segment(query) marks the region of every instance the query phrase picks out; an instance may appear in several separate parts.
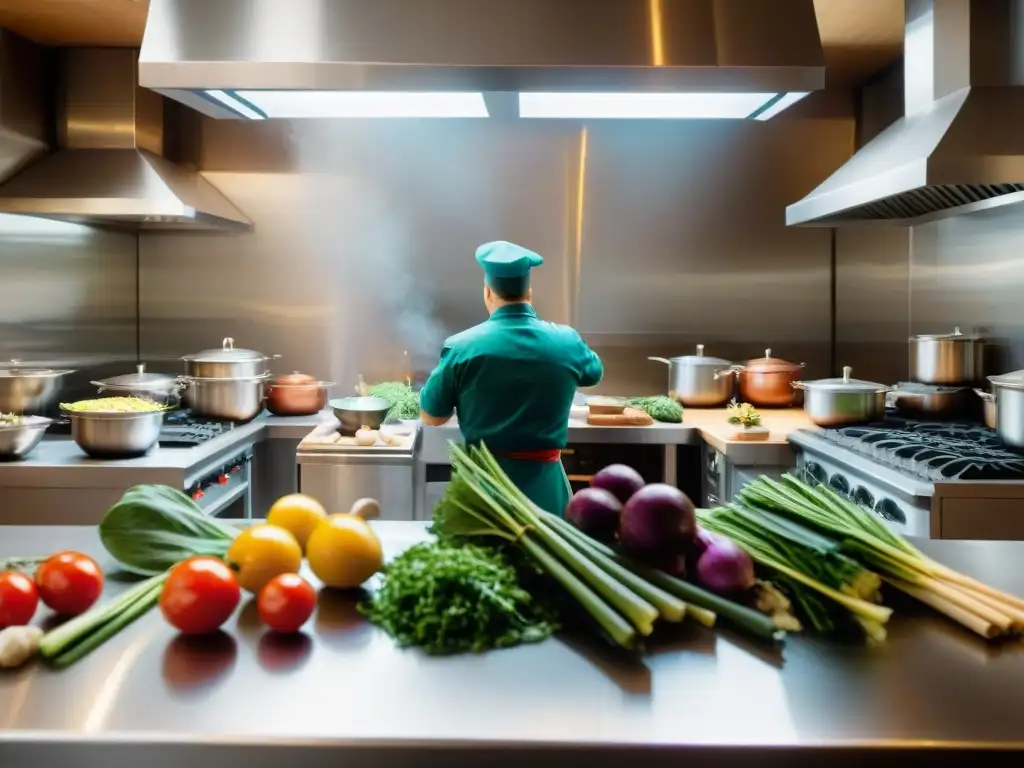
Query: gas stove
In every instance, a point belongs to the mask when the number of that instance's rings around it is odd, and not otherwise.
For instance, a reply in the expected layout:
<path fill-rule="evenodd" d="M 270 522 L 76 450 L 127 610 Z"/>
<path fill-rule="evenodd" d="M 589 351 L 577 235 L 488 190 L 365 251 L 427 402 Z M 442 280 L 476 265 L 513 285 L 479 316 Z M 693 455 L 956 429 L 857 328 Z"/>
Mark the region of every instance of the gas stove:
<path fill-rule="evenodd" d="M 826 483 L 881 517 L 893 528 L 908 535 L 936 538 L 1024 539 L 1024 455 L 1007 447 L 992 429 L 973 423 L 920 421 L 889 414 L 878 423 L 823 430 L 801 430 L 789 436 L 798 451 L 797 468 L 807 481 Z"/>

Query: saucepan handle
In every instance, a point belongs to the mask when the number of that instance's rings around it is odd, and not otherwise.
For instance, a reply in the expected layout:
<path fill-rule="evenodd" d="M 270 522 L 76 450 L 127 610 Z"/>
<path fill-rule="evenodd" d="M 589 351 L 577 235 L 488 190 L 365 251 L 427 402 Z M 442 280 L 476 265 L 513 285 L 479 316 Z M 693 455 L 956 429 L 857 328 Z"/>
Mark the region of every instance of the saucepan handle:
<path fill-rule="evenodd" d="M 661 362 L 667 365 L 671 365 L 671 361 L 668 359 L 660 357 L 648 357 L 649 361 Z"/>

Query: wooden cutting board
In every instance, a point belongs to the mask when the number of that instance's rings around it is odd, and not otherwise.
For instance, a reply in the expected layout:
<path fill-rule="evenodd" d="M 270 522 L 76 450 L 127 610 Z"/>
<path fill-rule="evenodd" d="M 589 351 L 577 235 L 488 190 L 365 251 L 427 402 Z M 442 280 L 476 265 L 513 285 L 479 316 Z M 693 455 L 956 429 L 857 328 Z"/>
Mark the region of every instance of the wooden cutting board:
<path fill-rule="evenodd" d="M 635 427 L 649 426 L 654 423 L 653 418 L 645 412 L 639 409 L 627 407 L 622 414 L 596 414 L 590 413 L 587 418 L 587 423 L 592 426 Z"/>
<path fill-rule="evenodd" d="M 770 435 L 770 430 L 763 426 L 747 428 L 741 426 L 731 425 L 725 439 L 732 441 L 756 441 L 767 440 Z"/>

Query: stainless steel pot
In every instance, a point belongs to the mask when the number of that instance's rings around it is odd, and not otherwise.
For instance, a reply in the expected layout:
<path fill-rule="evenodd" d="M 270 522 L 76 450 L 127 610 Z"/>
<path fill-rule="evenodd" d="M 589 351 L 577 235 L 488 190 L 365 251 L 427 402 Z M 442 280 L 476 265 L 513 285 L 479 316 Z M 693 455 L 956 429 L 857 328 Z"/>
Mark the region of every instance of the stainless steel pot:
<path fill-rule="evenodd" d="M 0 413 L 10 413 L 34 415 L 42 413 L 55 402 L 59 394 L 63 377 L 73 371 L 28 367 L 13 359 L 8 365 L 0 369 Z"/>
<path fill-rule="evenodd" d="M 963 385 L 975 383 L 984 378 L 984 360 L 985 340 L 978 336 L 962 334 L 959 327 L 955 327 L 953 333 L 934 335 L 918 335 L 909 338 L 910 379 L 918 383 L 938 385 Z"/>
<path fill-rule="evenodd" d="M 900 411 L 907 414 L 946 418 L 962 415 L 969 407 L 969 388 L 926 385 L 915 382 L 901 382 L 887 394 L 886 401 Z"/>
<path fill-rule="evenodd" d="M 984 422 L 986 426 L 993 430 L 997 429 L 997 410 L 996 398 L 994 394 L 980 389 L 974 389 L 975 393 L 983 400 Z"/>
<path fill-rule="evenodd" d="M 180 403 L 180 393 L 185 384 L 177 377 L 164 374 L 145 372 L 145 364 L 137 364 L 136 373 L 122 375 L 91 382 L 97 388 L 99 393 L 111 396 L 140 397 L 170 407 L 177 407 Z"/>
<path fill-rule="evenodd" d="M 205 378 L 185 377 L 187 387 L 184 392 L 185 403 L 195 414 L 216 419 L 235 421 L 248 421 L 254 418 L 263 410 L 265 393 L 264 388 L 269 375 L 265 374 L 260 376 L 227 378 Z"/>
<path fill-rule="evenodd" d="M 184 356 L 187 377 L 206 379 L 255 378 L 266 374 L 266 361 L 281 357 L 275 354 L 272 359 L 260 352 L 234 347 L 234 338 L 224 338 L 221 348 L 205 350 L 201 352 Z"/>
<path fill-rule="evenodd" d="M 52 423 L 51 419 L 38 416 L 20 416 L 15 423 L 0 422 L 0 461 L 8 461 L 21 459 L 28 455 L 41 441 L 48 426 Z"/>
<path fill-rule="evenodd" d="M 144 455 L 157 444 L 163 422 L 165 411 L 106 412 L 64 411 L 71 421 L 73 440 L 85 453 L 94 458 L 128 458 Z"/>
<path fill-rule="evenodd" d="M 891 388 L 878 383 L 851 379 L 852 367 L 845 366 L 841 378 L 794 382 L 791 386 L 805 390 L 804 411 L 815 425 L 826 427 L 833 427 L 868 422 L 879 419 L 884 415 L 886 394 Z"/>
<path fill-rule="evenodd" d="M 694 407 L 713 407 L 723 405 L 732 398 L 734 389 L 734 375 L 731 369 L 732 363 L 724 359 L 704 356 L 704 344 L 697 344 L 695 355 L 677 357 L 669 359 L 649 356 L 649 360 L 664 363 L 669 366 L 669 396 L 674 398 L 684 405 Z"/>
<path fill-rule="evenodd" d="M 999 436 L 1006 444 L 1016 448 L 1024 448 L 1024 370 L 1011 373 L 987 377 L 993 386 L 996 408 L 996 429 Z"/>

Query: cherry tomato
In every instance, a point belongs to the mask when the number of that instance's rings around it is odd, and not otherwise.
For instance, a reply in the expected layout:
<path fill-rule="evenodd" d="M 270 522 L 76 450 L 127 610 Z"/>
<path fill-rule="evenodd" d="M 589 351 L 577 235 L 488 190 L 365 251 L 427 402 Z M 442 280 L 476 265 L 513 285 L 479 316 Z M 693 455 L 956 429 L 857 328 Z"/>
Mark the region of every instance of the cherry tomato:
<path fill-rule="evenodd" d="M 162 590 L 159 600 L 161 611 L 168 622 L 184 634 L 201 634 L 214 632 L 231 616 L 240 601 L 241 593 L 236 577 L 230 567 L 223 561 L 215 557 L 197 556 L 181 562 L 172 569 Z"/>
<path fill-rule="evenodd" d="M 18 572 L 8 571 L 0 574 L 0 629 L 10 626 L 20 626 L 28 624 L 33 617 L 37 608 L 39 596 L 35 583 L 26 575 Z"/>
<path fill-rule="evenodd" d="M 42 601 L 55 612 L 62 615 L 78 615 L 85 612 L 94 604 L 101 594 L 104 582 L 102 570 L 92 558 L 82 553 L 71 551 L 63 551 L 50 556 L 36 569 L 35 580 Z"/>
<path fill-rule="evenodd" d="M 313 613 L 316 605 L 316 592 L 310 584 L 295 573 L 286 573 L 273 577 L 259 593 L 257 606 L 261 620 L 275 631 L 285 633 L 296 633 Z"/>

